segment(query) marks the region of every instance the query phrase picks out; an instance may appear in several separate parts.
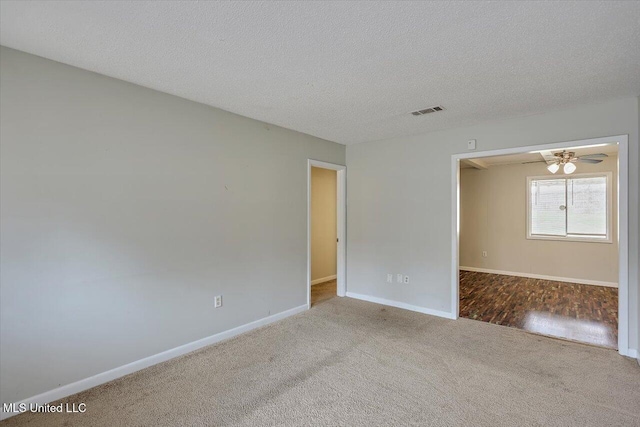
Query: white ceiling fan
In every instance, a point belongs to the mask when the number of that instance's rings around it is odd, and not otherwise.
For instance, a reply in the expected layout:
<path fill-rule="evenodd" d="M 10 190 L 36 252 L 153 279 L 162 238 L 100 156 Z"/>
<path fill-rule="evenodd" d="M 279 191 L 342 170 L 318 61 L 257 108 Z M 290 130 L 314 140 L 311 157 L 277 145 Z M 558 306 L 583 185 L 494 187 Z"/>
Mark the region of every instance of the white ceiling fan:
<path fill-rule="evenodd" d="M 554 153 L 554 158 L 547 168 L 550 172 L 554 174 L 559 170 L 561 165 L 563 165 L 563 172 L 566 174 L 572 174 L 576 169 L 575 163 L 578 162 L 596 164 L 602 162 L 602 158 L 608 157 L 605 153 L 590 154 L 582 156 L 575 156 L 575 152 L 563 150 L 564 151 Z"/>

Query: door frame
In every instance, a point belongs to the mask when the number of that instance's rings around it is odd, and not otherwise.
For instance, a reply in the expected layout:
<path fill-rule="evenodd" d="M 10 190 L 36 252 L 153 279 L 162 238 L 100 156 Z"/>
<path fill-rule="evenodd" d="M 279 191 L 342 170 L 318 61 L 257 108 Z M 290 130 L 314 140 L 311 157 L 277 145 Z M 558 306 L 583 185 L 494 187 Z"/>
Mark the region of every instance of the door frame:
<path fill-rule="evenodd" d="M 346 166 L 311 159 L 307 159 L 307 278 L 306 282 L 307 290 L 307 307 L 311 308 L 311 168 L 314 167 L 337 171 L 337 237 L 337 269 L 336 273 L 337 285 L 337 295 L 343 298 L 346 294 L 346 188 Z"/>
<path fill-rule="evenodd" d="M 617 225 L 618 245 L 619 268 L 618 287 L 618 352 L 625 356 L 635 356 L 629 348 L 629 295 L 628 282 L 629 278 L 628 261 L 629 254 L 628 202 L 629 175 L 628 164 L 628 135 L 618 135 L 616 136 L 595 138 L 529 146 L 482 151 L 474 151 L 452 155 L 452 185 L 451 189 L 452 203 L 452 252 L 451 275 L 452 279 L 451 288 L 451 313 L 456 320 L 459 316 L 459 238 L 460 216 L 460 160 L 511 154 L 526 153 L 532 151 L 561 149 L 569 146 L 618 145 L 618 183 L 617 187 L 618 197 L 618 218 Z"/>

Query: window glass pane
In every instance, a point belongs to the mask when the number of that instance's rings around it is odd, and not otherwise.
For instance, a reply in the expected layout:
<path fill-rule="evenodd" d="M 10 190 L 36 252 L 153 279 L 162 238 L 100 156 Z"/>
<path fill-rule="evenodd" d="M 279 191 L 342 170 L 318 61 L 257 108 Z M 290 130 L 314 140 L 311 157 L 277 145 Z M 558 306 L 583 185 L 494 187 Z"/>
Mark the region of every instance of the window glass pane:
<path fill-rule="evenodd" d="M 564 179 L 556 179 L 554 180 L 532 180 L 530 189 L 531 217 L 531 234 L 543 235 L 566 236 L 566 220 L 565 197 L 566 187 Z"/>
<path fill-rule="evenodd" d="M 568 180 L 568 207 L 567 205 L 568 233 L 571 234 L 602 236 L 606 236 L 607 232 L 607 186 L 606 177 L 592 177 L 588 178 L 577 178 Z"/>

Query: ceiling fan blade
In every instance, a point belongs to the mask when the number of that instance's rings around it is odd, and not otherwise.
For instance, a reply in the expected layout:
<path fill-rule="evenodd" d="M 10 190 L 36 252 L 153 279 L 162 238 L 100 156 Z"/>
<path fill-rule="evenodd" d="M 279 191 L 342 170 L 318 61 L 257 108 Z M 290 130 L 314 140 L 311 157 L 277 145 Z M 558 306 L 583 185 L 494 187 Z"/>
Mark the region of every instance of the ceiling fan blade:
<path fill-rule="evenodd" d="M 540 160 L 536 161 L 523 162 L 520 164 L 525 164 L 542 163 L 546 163 L 546 161 L 544 160 Z"/>
<path fill-rule="evenodd" d="M 603 153 L 597 153 L 595 154 L 591 154 L 580 156 L 578 157 L 581 158 L 601 158 L 608 157 L 608 155 Z"/>
<path fill-rule="evenodd" d="M 602 162 L 602 160 L 595 159 L 591 159 L 585 158 L 579 157 L 581 158 L 577 158 L 577 161 L 583 163 L 587 163 L 596 164 Z"/>

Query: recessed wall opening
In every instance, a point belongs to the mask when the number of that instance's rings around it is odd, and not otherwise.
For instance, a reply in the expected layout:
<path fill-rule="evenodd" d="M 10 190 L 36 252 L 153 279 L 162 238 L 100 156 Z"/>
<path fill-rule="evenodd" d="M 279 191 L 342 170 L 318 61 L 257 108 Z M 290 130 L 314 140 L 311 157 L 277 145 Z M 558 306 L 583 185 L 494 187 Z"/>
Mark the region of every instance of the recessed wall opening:
<path fill-rule="evenodd" d="M 626 203 L 626 138 L 618 137 L 526 148 L 519 152 L 514 149 L 457 156 L 457 197 L 455 210 L 457 219 L 454 244 L 455 272 L 455 303 L 459 317 L 521 329 L 533 333 L 625 351 L 628 325 L 626 268 L 627 262 L 625 222 L 622 204 Z"/>

